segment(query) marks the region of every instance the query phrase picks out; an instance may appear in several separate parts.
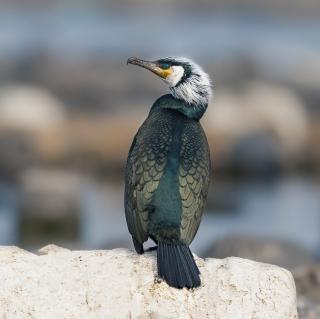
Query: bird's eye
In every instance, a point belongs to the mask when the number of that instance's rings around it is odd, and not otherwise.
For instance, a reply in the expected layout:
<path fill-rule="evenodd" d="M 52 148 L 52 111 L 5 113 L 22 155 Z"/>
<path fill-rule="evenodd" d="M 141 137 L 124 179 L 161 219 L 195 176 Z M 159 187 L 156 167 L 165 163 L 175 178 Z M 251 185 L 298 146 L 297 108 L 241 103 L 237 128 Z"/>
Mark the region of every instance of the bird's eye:
<path fill-rule="evenodd" d="M 161 68 L 164 69 L 169 69 L 170 67 L 171 66 L 167 63 L 161 63 Z"/>

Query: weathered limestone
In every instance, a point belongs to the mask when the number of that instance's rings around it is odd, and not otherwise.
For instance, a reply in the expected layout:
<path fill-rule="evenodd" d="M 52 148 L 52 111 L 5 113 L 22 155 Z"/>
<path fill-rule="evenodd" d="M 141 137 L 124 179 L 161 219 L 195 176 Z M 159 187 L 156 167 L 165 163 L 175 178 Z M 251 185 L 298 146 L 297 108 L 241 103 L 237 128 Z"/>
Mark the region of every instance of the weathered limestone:
<path fill-rule="evenodd" d="M 28 319 L 74 319 L 151 318 L 155 319 L 171 318 L 261 319 L 297 319 L 295 286 L 292 276 L 288 271 L 278 267 L 238 258 L 196 260 L 202 275 L 202 287 L 192 291 L 169 288 L 166 283 L 155 280 L 156 263 L 153 254 L 138 255 L 125 249 L 117 249 L 109 251 L 72 251 L 51 245 L 39 250 L 42 255 L 38 256 L 15 247 L 0 247 L 0 319 Z"/>

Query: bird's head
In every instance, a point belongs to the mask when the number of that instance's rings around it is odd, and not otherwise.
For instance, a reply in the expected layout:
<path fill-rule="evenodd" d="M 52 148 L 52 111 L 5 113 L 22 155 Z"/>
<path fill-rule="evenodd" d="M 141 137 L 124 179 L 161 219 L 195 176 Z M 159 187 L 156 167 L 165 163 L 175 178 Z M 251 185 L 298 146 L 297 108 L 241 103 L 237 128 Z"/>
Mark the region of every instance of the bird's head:
<path fill-rule="evenodd" d="M 191 60 L 186 58 L 176 57 L 170 57 L 153 61 L 146 61 L 133 57 L 128 59 L 127 63 L 140 66 L 149 70 L 159 76 L 169 86 L 171 93 L 174 97 L 187 103 L 188 105 L 199 108 L 203 108 L 204 113 L 212 94 L 210 77 L 202 70 L 203 69 Z"/>

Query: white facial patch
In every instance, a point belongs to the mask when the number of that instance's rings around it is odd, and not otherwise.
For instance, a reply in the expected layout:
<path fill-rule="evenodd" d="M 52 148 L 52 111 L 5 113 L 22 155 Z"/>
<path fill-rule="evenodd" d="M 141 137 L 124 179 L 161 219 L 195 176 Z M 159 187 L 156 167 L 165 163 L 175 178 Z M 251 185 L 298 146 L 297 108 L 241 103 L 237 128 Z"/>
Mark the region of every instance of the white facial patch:
<path fill-rule="evenodd" d="M 173 65 L 176 61 L 179 65 L 174 65 L 167 71 L 172 71 L 166 78 L 162 78 L 167 84 L 169 86 L 172 96 L 177 99 L 181 100 L 190 105 L 194 107 L 202 108 L 205 110 L 208 104 L 212 94 L 211 82 L 208 74 L 204 72 L 200 66 L 196 64 L 191 60 L 187 58 L 179 57 L 169 57 L 165 59 L 168 59 Z M 183 78 L 185 74 L 185 70 L 183 66 L 188 66 L 188 72 L 187 77 Z"/>
<path fill-rule="evenodd" d="M 173 72 L 165 79 L 164 80 L 170 87 L 174 87 L 180 81 L 184 74 L 184 68 L 181 66 L 172 66 Z"/>

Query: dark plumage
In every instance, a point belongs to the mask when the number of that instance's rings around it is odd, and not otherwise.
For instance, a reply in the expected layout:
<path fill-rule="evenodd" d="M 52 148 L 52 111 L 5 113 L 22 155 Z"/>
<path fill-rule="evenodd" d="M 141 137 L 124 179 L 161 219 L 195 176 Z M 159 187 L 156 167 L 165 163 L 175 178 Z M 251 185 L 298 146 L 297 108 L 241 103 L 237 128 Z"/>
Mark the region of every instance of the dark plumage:
<path fill-rule="evenodd" d="M 150 236 L 157 244 L 157 255 L 158 275 L 165 280 L 171 286 L 179 288 L 187 287 L 191 288 L 200 286 L 199 270 L 188 247 L 194 238 L 199 226 L 207 194 L 209 182 L 210 164 L 209 149 L 205 134 L 198 120 L 202 115 L 198 108 L 170 95 L 164 95 L 154 103 L 147 118 L 138 131 L 130 148 L 126 167 L 125 186 L 125 208 L 127 224 L 137 253 L 143 254 L 143 244 Z"/>

